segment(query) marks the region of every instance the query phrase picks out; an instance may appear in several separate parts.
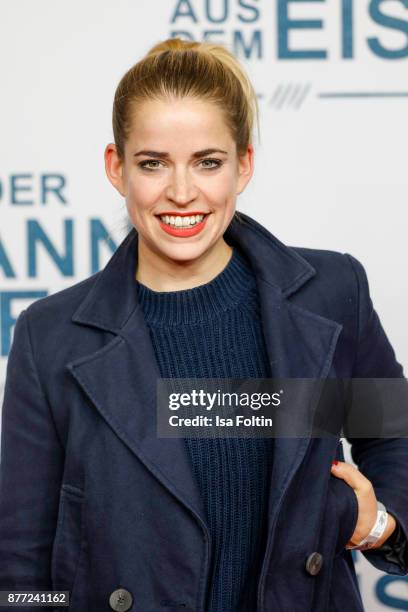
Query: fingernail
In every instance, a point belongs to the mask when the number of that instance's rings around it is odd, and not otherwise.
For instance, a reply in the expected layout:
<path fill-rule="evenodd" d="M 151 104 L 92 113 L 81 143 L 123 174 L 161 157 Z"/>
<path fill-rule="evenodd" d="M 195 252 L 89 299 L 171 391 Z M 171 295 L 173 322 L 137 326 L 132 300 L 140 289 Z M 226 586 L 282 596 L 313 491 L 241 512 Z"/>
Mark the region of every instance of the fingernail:
<path fill-rule="evenodd" d="M 332 465 L 337 465 L 338 464 L 338 460 L 333 460 L 332 463 Z"/>

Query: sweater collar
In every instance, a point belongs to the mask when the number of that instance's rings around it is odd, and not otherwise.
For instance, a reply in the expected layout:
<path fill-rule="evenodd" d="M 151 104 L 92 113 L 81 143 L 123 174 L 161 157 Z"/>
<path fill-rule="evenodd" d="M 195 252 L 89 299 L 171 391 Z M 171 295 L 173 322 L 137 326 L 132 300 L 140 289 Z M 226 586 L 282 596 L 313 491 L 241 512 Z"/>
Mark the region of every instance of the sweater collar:
<path fill-rule="evenodd" d="M 173 291 L 155 291 L 136 280 L 137 296 L 147 322 L 155 326 L 162 326 L 198 323 L 211 318 L 220 316 L 227 311 L 236 308 L 250 308 L 254 301 L 252 294 L 256 285 L 255 277 L 249 263 L 237 247 L 234 247 L 232 254 L 228 262 L 221 272 L 210 281 L 189 289 Z"/>

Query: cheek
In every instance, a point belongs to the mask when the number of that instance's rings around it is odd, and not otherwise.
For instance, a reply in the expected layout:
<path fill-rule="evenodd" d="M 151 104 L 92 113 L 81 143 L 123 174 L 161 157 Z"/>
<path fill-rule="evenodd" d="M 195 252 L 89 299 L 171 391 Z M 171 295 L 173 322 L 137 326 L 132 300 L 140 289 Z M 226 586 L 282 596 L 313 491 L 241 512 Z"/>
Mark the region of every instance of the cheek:
<path fill-rule="evenodd" d="M 235 191 L 235 183 L 233 175 L 226 174 L 208 181 L 202 185 L 202 192 L 216 205 L 222 206 L 233 198 Z"/>
<path fill-rule="evenodd" d="M 154 205 L 161 192 L 161 190 L 158 181 L 144 180 L 144 176 L 137 179 L 137 180 L 130 182 L 128 190 L 128 196 L 127 198 L 128 206 L 135 207 L 139 209 L 147 209 L 151 206 Z"/>

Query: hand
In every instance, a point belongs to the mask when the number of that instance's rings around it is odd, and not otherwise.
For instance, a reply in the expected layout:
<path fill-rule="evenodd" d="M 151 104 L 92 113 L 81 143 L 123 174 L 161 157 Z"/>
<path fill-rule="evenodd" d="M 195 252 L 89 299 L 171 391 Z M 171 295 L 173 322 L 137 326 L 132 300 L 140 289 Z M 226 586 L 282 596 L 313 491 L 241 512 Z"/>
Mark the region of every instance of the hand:
<path fill-rule="evenodd" d="M 377 514 L 377 501 L 373 486 L 370 480 L 363 475 L 358 469 L 351 464 L 346 462 L 338 461 L 337 464 L 333 463 L 331 469 L 331 473 L 335 476 L 344 480 L 348 485 L 352 487 L 357 497 L 358 505 L 358 517 L 355 530 L 346 546 L 348 548 L 356 545 L 368 535 L 376 522 Z M 370 548 L 374 549 L 380 547 L 390 536 L 396 528 L 396 522 L 393 516 L 387 513 L 388 521 L 385 531 L 381 538 Z"/>

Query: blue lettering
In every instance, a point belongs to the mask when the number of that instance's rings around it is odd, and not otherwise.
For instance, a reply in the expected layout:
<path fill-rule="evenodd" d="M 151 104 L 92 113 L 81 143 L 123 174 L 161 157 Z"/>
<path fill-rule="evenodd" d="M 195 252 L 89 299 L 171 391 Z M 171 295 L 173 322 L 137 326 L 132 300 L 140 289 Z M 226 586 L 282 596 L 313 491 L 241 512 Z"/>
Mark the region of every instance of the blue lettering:
<path fill-rule="evenodd" d="M 243 52 L 244 57 L 247 59 L 251 59 L 255 55 L 258 59 L 262 58 L 263 51 L 262 48 L 262 40 L 261 31 L 257 30 L 252 32 L 252 39 L 249 45 L 245 45 L 243 38 L 243 32 L 239 31 L 234 31 L 234 49 L 236 54 Z"/>
<path fill-rule="evenodd" d="M 74 272 L 73 253 L 73 220 L 64 220 L 65 242 L 65 255 L 59 255 L 51 242 L 37 220 L 28 220 L 28 276 L 33 277 L 37 276 L 37 251 L 36 247 L 38 243 L 42 244 L 60 271 L 63 276 L 73 276 Z"/>
<path fill-rule="evenodd" d="M 184 17 L 188 17 L 195 23 L 199 22 L 191 5 L 189 0 L 179 0 L 177 4 L 173 15 L 170 20 L 170 23 L 174 23 L 178 19 Z"/>
<path fill-rule="evenodd" d="M 295 50 L 289 49 L 288 40 L 289 31 L 292 29 L 321 29 L 323 26 L 323 20 L 293 20 L 289 18 L 288 9 L 290 2 L 306 2 L 303 0 L 278 0 L 277 8 L 278 30 L 278 55 L 279 59 L 325 59 L 328 53 L 324 50 Z M 306 0 L 312 2 L 325 2 L 325 0 Z"/>
<path fill-rule="evenodd" d="M 31 200 L 17 200 L 17 196 L 18 192 L 25 191 L 31 191 L 32 187 L 27 185 L 19 185 L 18 182 L 22 179 L 31 179 L 33 174 L 20 174 L 18 175 L 11 175 L 10 178 L 11 200 L 11 204 L 16 205 L 32 205 L 35 203 Z"/>
<path fill-rule="evenodd" d="M 381 11 L 381 5 L 386 3 L 389 0 L 371 0 L 369 8 L 369 13 L 372 19 L 377 23 L 385 27 L 397 30 L 403 33 L 408 37 L 408 22 L 397 18 L 384 15 Z M 408 43 L 402 48 L 395 50 L 387 49 L 382 45 L 377 37 L 370 37 L 367 41 L 369 46 L 373 53 L 382 58 L 389 59 L 400 59 L 408 56 Z M 403 6 L 408 10 L 408 0 L 400 0 Z"/>
<path fill-rule="evenodd" d="M 260 13 L 259 9 L 256 7 L 248 4 L 243 0 L 238 0 L 238 5 L 245 9 L 248 9 L 253 13 L 251 17 L 245 17 L 240 14 L 238 14 L 238 20 L 242 21 L 247 23 L 254 22 L 258 19 L 259 19 Z M 257 1 L 259 0 L 254 0 Z"/>
<path fill-rule="evenodd" d="M 16 275 L 12 267 L 2 243 L 0 239 L 0 268 L 2 268 L 5 276 L 7 278 L 14 278 L 17 276 Z"/>
<path fill-rule="evenodd" d="M 210 9 L 210 5 L 214 5 L 213 4 L 212 0 L 206 0 L 205 3 L 205 10 L 206 18 L 211 22 L 216 23 L 220 23 L 225 22 L 228 18 L 228 7 L 227 0 L 223 0 L 224 7 L 222 8 L 224 9 L 220 17 L 217 18 L 212 15 Z"/>
<path fill-rule="evenodd" d="M 226 32 L 223 30 L 204 30 L 202 35 L 203 39 L 203 40 L 207 41 L 218 42 L 212 37 L 219 35 L 223 36 L 222 35 Z"/>
<path fill-rule="evenodd" d="M 408 585 L 408 577 L 404 576 L 383 576 L 377 581 L 375 589 L 377 597 L 381 603 L 394 609 L 403 610 L 408 610 L 408 599 L 402 599 L 398 597 L 393 596 L 387 593 L 387 587 L 392 584 L 396 582 L 402 582 Z"/>
<path fill-rule="evenodd" d="M 342 57 L 345 59 L 353 59 L 353 50 L 354 46 L 353 41 L 353 0 L 342 0 Z"/>
<path fill-rule="evenodd" d="M 62 188 L 64 188 L 66 183 L 64 176 L 57 174 L 46 174 L 41 176 L 41 203 L 46 205 L 47 201 L 47 196 L 48 192 L 54 193 L 63 204 L 66 204 L 67 202 L 63 195 L 61 193 Z M 57 179 L 58 183 L 53 186 L 49 184 L 52 179 Z"/>

